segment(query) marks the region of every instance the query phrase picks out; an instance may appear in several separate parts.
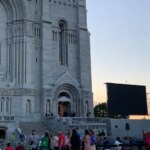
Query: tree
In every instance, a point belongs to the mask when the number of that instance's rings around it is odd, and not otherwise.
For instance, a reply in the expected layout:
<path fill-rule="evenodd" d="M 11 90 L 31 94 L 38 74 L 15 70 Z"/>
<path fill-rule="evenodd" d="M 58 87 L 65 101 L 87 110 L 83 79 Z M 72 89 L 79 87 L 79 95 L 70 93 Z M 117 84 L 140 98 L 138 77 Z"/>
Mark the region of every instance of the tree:
<path fill-rule="evenodd" d="M 97 104 L 94 108 L 94 116 L 97 117 L 108 117 L 108 113 L 107 104 L 105 103 L 101 103 Z"/>

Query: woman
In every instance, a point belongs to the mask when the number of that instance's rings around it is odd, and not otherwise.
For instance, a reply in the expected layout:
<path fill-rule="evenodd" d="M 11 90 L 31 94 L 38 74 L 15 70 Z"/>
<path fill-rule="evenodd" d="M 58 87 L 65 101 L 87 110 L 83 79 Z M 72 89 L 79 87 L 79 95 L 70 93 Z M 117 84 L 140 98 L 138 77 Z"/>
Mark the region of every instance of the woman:
<path fill-rule="evenodd" d="M 71 149 L 72 150 L 80 150 L 80 145 L 81 143 L 79 135 L 78 135 L 76 130 L 74 128 L 72 131 L 72 135 L 70 139 Z"/>
<path fill-rule="evenodd" d="M 84 150 L 91 150 L 90 142 L 90 138 L 89 131 L 87 130 L 85 130 L 85 135 L 83 139 L 84 145 Z"/>
<path fill-rule="evenodd" d="M 70 131 L 68 130 L 65 136 L 65 148 L 66 150 L 70 150 Z"/>
<path fill-rule="evenodd" d="M 93 130 L 91 129 L 89 129 L 90 141 L 91 150 L 96 150 L 96 145 L 97 141 L 96 143 L 96 137 Z"/>

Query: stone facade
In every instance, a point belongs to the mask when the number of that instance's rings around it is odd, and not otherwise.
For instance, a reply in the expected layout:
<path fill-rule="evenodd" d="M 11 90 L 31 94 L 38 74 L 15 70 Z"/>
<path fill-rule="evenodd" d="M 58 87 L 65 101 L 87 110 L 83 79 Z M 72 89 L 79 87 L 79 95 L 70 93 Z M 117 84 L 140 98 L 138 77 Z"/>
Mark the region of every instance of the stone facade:
<path fill-rule="evenodd" d="M 17 122 L 40 121 L 43 120 L 45 115 L 52 113 L 57 116 L 60 111 L 64 112 L 65 109 L 70 112 L 74 112 L 78 116 L 82 116 L 93 115 L 93 104 L 91 84 L 91 70 L 89 33 L 87 28 L 86 11 L 86 0 L 0 0 L 0 114 L 1 122 L 5 121 L 4 116 L 10 116 L 11 124 L 14 119 L 15 126 Z M 4 125 L 9 127 L 9 121 Z M 66 106 L 61 107 L 64 103 Z"/>

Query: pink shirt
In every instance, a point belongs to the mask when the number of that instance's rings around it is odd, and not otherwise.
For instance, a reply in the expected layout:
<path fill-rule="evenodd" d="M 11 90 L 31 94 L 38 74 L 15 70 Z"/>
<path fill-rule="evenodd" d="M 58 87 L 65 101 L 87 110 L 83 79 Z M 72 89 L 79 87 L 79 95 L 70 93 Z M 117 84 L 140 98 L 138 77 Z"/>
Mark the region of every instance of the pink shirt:
<path fill-rule="evenodd" d="M 90 136 L 88 135 L 87 134 L 84 138 L 84 150 L 90 150 Z"/>

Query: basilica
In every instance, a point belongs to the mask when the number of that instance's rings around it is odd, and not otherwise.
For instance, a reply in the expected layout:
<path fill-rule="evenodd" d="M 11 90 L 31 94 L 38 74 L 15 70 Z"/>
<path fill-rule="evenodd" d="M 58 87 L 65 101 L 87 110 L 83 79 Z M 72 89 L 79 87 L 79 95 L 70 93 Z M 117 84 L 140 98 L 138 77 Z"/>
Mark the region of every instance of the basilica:
<path fill-rule="evenodd" d="M 0 127 L 12 130 L 21 122 L 34 122 L 43 120 L 47 116 L 51 115 L 68 116 L 71 114 L 78 117 L 82 117 L 93 116 L 93 104 L 91 80 L 90 40 L 89 39 L 90 34 L 87 28 L 87 19 L 86 0 L 0 0 Z"/>

